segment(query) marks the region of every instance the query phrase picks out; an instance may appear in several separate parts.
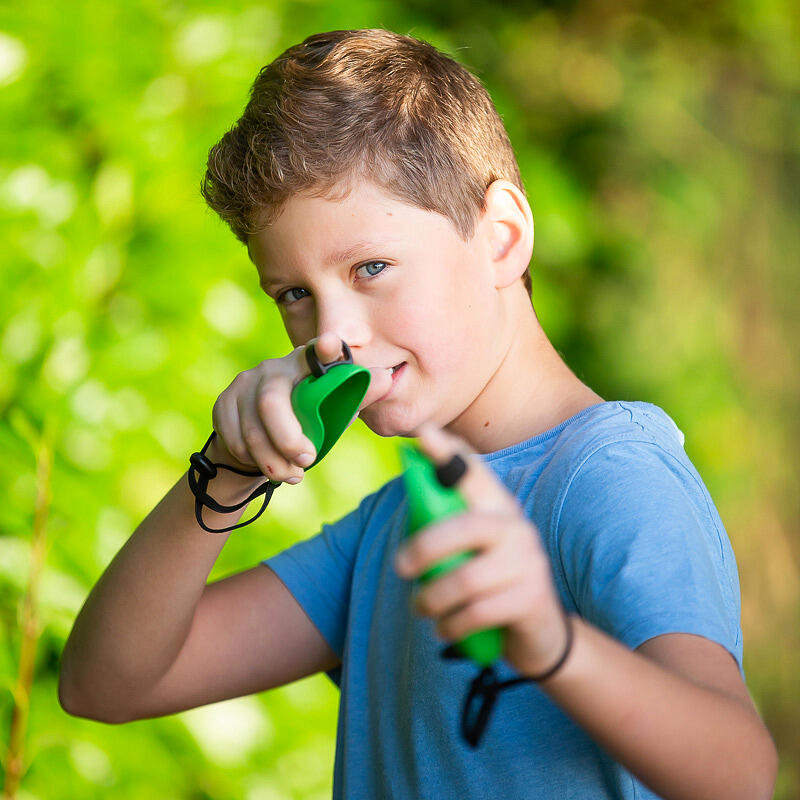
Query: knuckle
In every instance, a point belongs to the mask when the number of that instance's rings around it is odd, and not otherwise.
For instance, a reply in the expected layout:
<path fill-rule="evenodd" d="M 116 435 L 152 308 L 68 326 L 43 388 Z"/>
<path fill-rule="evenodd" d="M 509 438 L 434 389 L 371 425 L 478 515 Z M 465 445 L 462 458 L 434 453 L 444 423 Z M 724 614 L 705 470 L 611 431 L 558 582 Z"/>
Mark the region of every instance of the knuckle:
<path fill-rule="evenodd" d="M 232 447 L 228 447 L 233 456 L 240 462 L 244 464 L 252 464 L 252 457 L 246 448 L 237 445 Z"/>
<path fill-rule="evenodd" d="M 271 381 L 277 376 L 281 374 L 280 370 L 282 359 L 277 360 L 273 359 L 265 359 L 256 366 L 253 370 L 254 374 L 258 376 L 259 380 L 263 383 L 267 383 Z"/>
<path fill-rule="evenodd" d="M 484 605 L 477 605 L 469 609 L 465 614 L 464 625 L 469 630 L 476 630 L 485 627 L 490 621 L 489 609 Z"/>
<path fill-rule="evenodd" d="M 257 398 L 257 404 L 260 411 L 267 413 L 272 413 L 280 408 L 284 401 L 283 395 L 278 391 L 276 387 L 271 386 L 267 386 L 260 391 Z"/>
<path fill-rule="evenodd" d="M 460 590 L 467 593 L 473 593 L 479 589 L 479 577 L 477 571 L 468 564 L 454 576 Z"/>
<path fill-rule="evenodd" d="M 263 439 L 263 431 L 258 425 L 247 425 L 242 428 L 242 437 L 245 443 L 249 445 L 253 445 L 260 444 Z"/>

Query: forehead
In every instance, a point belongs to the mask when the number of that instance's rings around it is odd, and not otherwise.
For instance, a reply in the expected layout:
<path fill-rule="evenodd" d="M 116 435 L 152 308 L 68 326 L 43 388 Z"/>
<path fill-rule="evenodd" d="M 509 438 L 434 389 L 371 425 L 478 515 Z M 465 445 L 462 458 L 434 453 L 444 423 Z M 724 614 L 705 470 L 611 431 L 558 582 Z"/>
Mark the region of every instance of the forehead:
<path fill-rule="evenodd" d="M 424 210 L 401 201 L 369 181 L 356 185 L 346 196 L 332 199 L 301 194 L 290 197 L 273 223 L 258 233 L 248 236 L 248 252 L 263 280 L 275 278 L 286 268 L 300 268 L 313 265 L 325 266 L 355 259 L 372 247 L 413 246 L 425 242 L 430 246 L 452 241 L 458 235 L 449 219 L 438 213 Z"/>

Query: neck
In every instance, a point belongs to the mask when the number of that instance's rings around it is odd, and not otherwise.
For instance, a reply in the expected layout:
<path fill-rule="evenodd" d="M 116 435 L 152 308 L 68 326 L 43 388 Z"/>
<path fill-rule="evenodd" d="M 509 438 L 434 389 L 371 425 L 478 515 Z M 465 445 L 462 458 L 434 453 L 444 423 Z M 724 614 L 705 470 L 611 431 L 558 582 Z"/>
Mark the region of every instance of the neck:
<path fill-rule="evenodd" d="M 480 453 L 492 452 L 513 445 L 549 430 L 589 406 L 603 402 L 602 398 L 577 378 L 553 347 L 530 307 L 530 300 L 526 297 L 509 317 L 517 322 L 512 326 L 497 369 L 484 388 L 467 409 L 447 426 L 450 431 L 464 437 Z"/>

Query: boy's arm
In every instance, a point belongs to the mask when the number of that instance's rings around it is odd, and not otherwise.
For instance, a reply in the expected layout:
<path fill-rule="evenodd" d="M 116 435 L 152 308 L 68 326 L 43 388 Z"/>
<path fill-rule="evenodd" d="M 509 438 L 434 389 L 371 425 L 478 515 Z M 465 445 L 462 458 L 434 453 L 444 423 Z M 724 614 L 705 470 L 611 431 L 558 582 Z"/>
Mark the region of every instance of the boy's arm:
<path fill-rule="evenodd" d="M 207 586 L 206 580 L 229 534 L 207 533 L 196 523 L 194 501 L 185 473 L 127 541 L 95 586 L 78 617 L 64 649 L 59 684 L 59 700 L 68 712 L 111 722 L 163 714 L 272 687 L 332 666 L 339 660 L 275 573 L 261 566 Z M 291 405 L 291 388 L 309 374 L 308 347 L 323 364 L 339 359 L 344 344 L 330 331 L 278 359 L 268 359 L 239 374 L 217 400 L 211 413 L 216 435 L 206 451 L 211 460 L 252 471 L 255 465 L 262 475 L 252 479 L 221 470 L 213 480 L 212 496 L 224 505 L 234 505 L 248 497 L 265 475 L 278 482 L 298 482 L 314 457 L 314 445 L 305 435 Z M 363 406 L 386 392 L 392 371 L 375 368 Z M 228 528 L 241 517 L 242 511 L 220 515 L 205 509 L 204 520 L 210 528 Z"/>
<path fill-rule="evenodd" d="M 772 798 L 777 768 L 777 756 L 773 742 L 756 711 L 733 658 L 723 647 L 702 637 L 686 634 L 669 634 L 655 637 L 633 651 L 577 617 L 573 617 L 574 639 L 572 650 L 564 666 L 551 678 L 540 684 L 543 690 L 619 762 L 662 797 L 671 799 L 740 798 L 751 800 Z"/>
<path fill-rule="evenodd" d="M 75 622 L 62 655 L 58 692 L 61 705 L 70 713 L 112 723 L 156 716 L 277 686 L 335 665 L 338 659 L 278 577 L 263 565 L 208 585 L 206 580 L 229 534 L 211 534 L 201 530 L 194 516 L 194 500 L 185 473 L 130 537 L 94 587 Z M 246 498 L 257 484 L 221 469 L 211 491 L 222 504 L 235 504 Z M 211 528 L 232 526 L 242 515 L 242 511 L 224 515 L 204 509 L 204 519 Z M 224 461 L 214 439 L 207 452 L 212 461 Z"/>
<path fill-rule="evenodd" d="M 666 634 L 650 638 L 634 651 L 574 615 L 570 619 L 575 631 L 572 649 L 562 667 L 539 686 L 620 763 L 666 800 L 758 799 L 771 797 L 777 772 L 777 756 L 771 737 L 755 710 L 736 663 L 726 649 L 707 638 L 688 634 Z M 447 557 L 467 551 L 476 553 L 468 562 L 421 587 L 415 598 L 416 612 L 437 620 L 437 635 L 456 642 L 475 630 L 505 627 L 505 658 L 522 676 L 542 675 L 559 660 L 567 641 L 561 602 L 554 588 L 550 563 L 537 533 L 512 496 L 482 461 L 473 459 L 457 486 L 469 505 L 466 512 L 424 528 L 400 548 L 394 566 L 402 578 L 414 579 Z M 437 464 L 445 464 L 455 452 L 470 457 L 468 444 L 430 424 L 416 431 L 423 449 Z"/>

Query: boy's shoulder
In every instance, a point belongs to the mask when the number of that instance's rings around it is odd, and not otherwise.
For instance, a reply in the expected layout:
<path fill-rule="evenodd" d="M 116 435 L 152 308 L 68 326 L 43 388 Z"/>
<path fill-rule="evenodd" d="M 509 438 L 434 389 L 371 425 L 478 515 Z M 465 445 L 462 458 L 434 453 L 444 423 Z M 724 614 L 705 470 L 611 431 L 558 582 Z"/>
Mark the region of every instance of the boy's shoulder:
<path fill-rule="evenodd" d="M 684 435 L 666 412 L 656 405 L 641 401 L 606 401 L 586 408 L 555 427 L 530 439 L 483 457 L 492 469 L 503 478 L 522 471 L 541 473 L 572 472 L 599 450 L 613 444 L 637 444 L 654 445 L 675 456 L 683 453 Z"/>
<path fill-rule="evenodd" d="M 601 505 L 605 514 L 612 507 L 621 511 L 640 507 L 644 496 L 667 505 L 677 492 L 692 505 L 702 508 L 711 505 L 710 497 L 700 477 L 683 449 L 684 436 L 670 416 L 657 405 L 641 401 L 609 401 L 589 407 L 549 431 L 527 441 L 485 457 L 489 465 L 541 527 L 556 531 L 564 504 L 580 505 L 586 513 Z"/>
<path fill-rule="evenodd" d="M 581 464 L 603 448 L 615 445 L 620 453 L 642 449 L 642 445 L 656 448 L 674 457 L 685 458 L 684 445 L 685 437 L 671 417 L 659 406 L 643 401 L 615 401 L 598 404 L 586 410 L 586 416 L 565 427 L 562 435 L 554 442 L 553 459 L 563 459 L 574 464 Z"/>
<path fill-rule="evenodd" d="M 554 509 L 560 505 L 577 474 L 582 471 L 585 477 L 591 470 L 593 480 L 608 488 L 624 474 L 635 474 L 645 460 L 656 468 L 673 463 L 692 480 L 693 468 L 683 449 L 684 436 L 670 416 L 657 405 L 641 401 L 608 401 L 589 407 L 550 430 L 519 443 L 480 457 L 523 505 L 535 503 Z M 389 520 L 404 514 L 406 496 L 402 476 L 396 476 L 363 498 L 350 517 L 361 530 L 386 524 Z M 598 460 L 591 457 L 601 453 L 606 462 L 598 471 L 596 467 Z"/>

